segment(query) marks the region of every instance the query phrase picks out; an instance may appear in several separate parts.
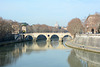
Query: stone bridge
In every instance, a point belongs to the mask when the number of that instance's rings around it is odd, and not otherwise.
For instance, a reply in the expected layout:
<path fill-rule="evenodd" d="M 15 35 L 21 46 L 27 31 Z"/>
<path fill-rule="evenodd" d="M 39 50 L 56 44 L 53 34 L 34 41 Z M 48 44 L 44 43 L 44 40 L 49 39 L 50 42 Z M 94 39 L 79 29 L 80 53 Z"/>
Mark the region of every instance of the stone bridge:
<path fill-rule="evenodd" d="M 42 35 L 46 37 L 47 39 L 47 41 L 51 41 L 51 37 L 54 35 L 58 36 L 59 37 L 59 41 L 63 41 L 62 40 L 64 36 L 70 36 L 73 40 L 73 35 L 72 35 L 69 33 L 23 33 L 25 34 L 21 34 L 19 35 L 24 35 L 24 37 L 31 36 L 32 36 L 34 42 L 35 41 L 36 41 L 39 36 Z"/>

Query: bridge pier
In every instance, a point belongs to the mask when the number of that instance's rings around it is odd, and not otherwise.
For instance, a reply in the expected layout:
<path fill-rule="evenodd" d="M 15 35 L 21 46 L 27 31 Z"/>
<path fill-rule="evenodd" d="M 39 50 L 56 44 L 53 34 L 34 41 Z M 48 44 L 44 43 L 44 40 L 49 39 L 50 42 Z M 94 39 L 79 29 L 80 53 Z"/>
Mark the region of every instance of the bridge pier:
<path fill-rule="evenodd" d="M 63 42 L 63 37 L 59 37 L 59 42 Z"/>
<path fill-rule="evenodd" d="M 48 41 L 45 47 L 46 48 L 52 48 L 51 43 L 52 42 Z"/>
<path fill-rule="evenodd" d="M 63 42 L 59 42 L 59 45 L 63 45 Z"/>
<path fill-rule="evenodd" d="M 36 42 L 37 38 L 35 37 L 33 37 L 33 41 Z"/>
<path fill-rule="evenodd" d="M 51 40 L 51 38 L 49 37 L 47 37 L 47 42 L 50 42 Z"/>

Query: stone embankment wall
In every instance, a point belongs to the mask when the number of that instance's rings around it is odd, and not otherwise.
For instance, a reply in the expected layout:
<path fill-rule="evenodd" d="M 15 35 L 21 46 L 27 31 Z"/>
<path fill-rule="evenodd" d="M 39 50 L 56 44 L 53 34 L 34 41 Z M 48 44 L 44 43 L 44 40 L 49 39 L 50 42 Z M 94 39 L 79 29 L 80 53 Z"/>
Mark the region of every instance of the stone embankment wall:
<path fill-rule="evenodd" d="M 24 36 L 16 34 L 15 36 L 14 34 L 14 39 L 9 41 L 0 42 L 0 46 L 3 45 L 12 44 L 13 43 L 17 43 L 21 42 L 30 41 L 30 39 L 26 38 L 24 38 Z"/>
<path fill-rule="evenodd" d="M 100 47 L 100 34 L 82 34 L 80 35 L 76 35 L 76 38 L 74 40 L 75 43 L 86 46 L 99 47 Z"/>

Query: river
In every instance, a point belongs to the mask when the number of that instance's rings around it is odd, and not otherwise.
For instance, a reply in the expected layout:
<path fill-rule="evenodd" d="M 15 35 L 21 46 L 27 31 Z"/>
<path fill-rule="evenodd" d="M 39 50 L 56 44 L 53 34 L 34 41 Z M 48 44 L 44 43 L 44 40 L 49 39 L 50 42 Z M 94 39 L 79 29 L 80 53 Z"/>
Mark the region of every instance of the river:
<path fill-rule="evenodd" d="M 65 45 L 66 40 L 65 39 L 63 43 L 61 42 L 55 41 L 57 40 L 52 40 L 51 42 L 47 42 L 43 40 L 42 41 L 34 42 L 31 41 L 19 43 L 4 45 L 5 46 L 0 46 L 0 67 L 100 67 L 100 54 L 96 53 L 90 52 L 79 50 L 74 49 L 70 48 Z"/>

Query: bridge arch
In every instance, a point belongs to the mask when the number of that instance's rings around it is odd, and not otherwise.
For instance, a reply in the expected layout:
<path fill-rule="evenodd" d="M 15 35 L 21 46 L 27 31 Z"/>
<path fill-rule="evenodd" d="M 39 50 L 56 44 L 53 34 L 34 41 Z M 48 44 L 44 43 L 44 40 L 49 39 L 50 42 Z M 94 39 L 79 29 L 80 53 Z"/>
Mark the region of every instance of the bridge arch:
<path fill-rule="evenodd" d="M 37 36 L 36 41 L 41 40 L 47 40 L 47 37 L 45 35 L 41 34 Z"/>
<path fill-rule="evenodd" d="M 73 40 L 73 36 L 69 33 L 25 33 L 23 34 L 19 34 L 21 35 L 25 35 L 25 36 L 29 35 L 33 37 L 33 41 L 37 41 L 38 39 L 41 35 L 44 36 L 45 40 L 47 41 L 51 41 L 55 34 L 56 36 L 59 40 L 60 41 L 62 41 L 63 37 L 67 36 L 65 35 L 70 35 L 68 36 L 72 37 Z M 43 39 L 42 38 L 42 40 L 43 40 Z"/>
<path fill-rule="evenodd" d="M 30 35 L 28 35 L 24 38 L 27 40 L 33 40 L 33 37 Z"/>
<path fill-rule="evenodd" d="M 62 39 L 65 40 L 63 39 L 70 40 L 72 39 L 72 36 L 68 35 L 64 35 Z"/>
<path fill-rule="evenodd" d="M 56 38 L 53 40 L 59 40 L 59 36 L 56 34 L 51 35 L 51 38 L 50 38 L 52 42 L 53 38 Z"/>

